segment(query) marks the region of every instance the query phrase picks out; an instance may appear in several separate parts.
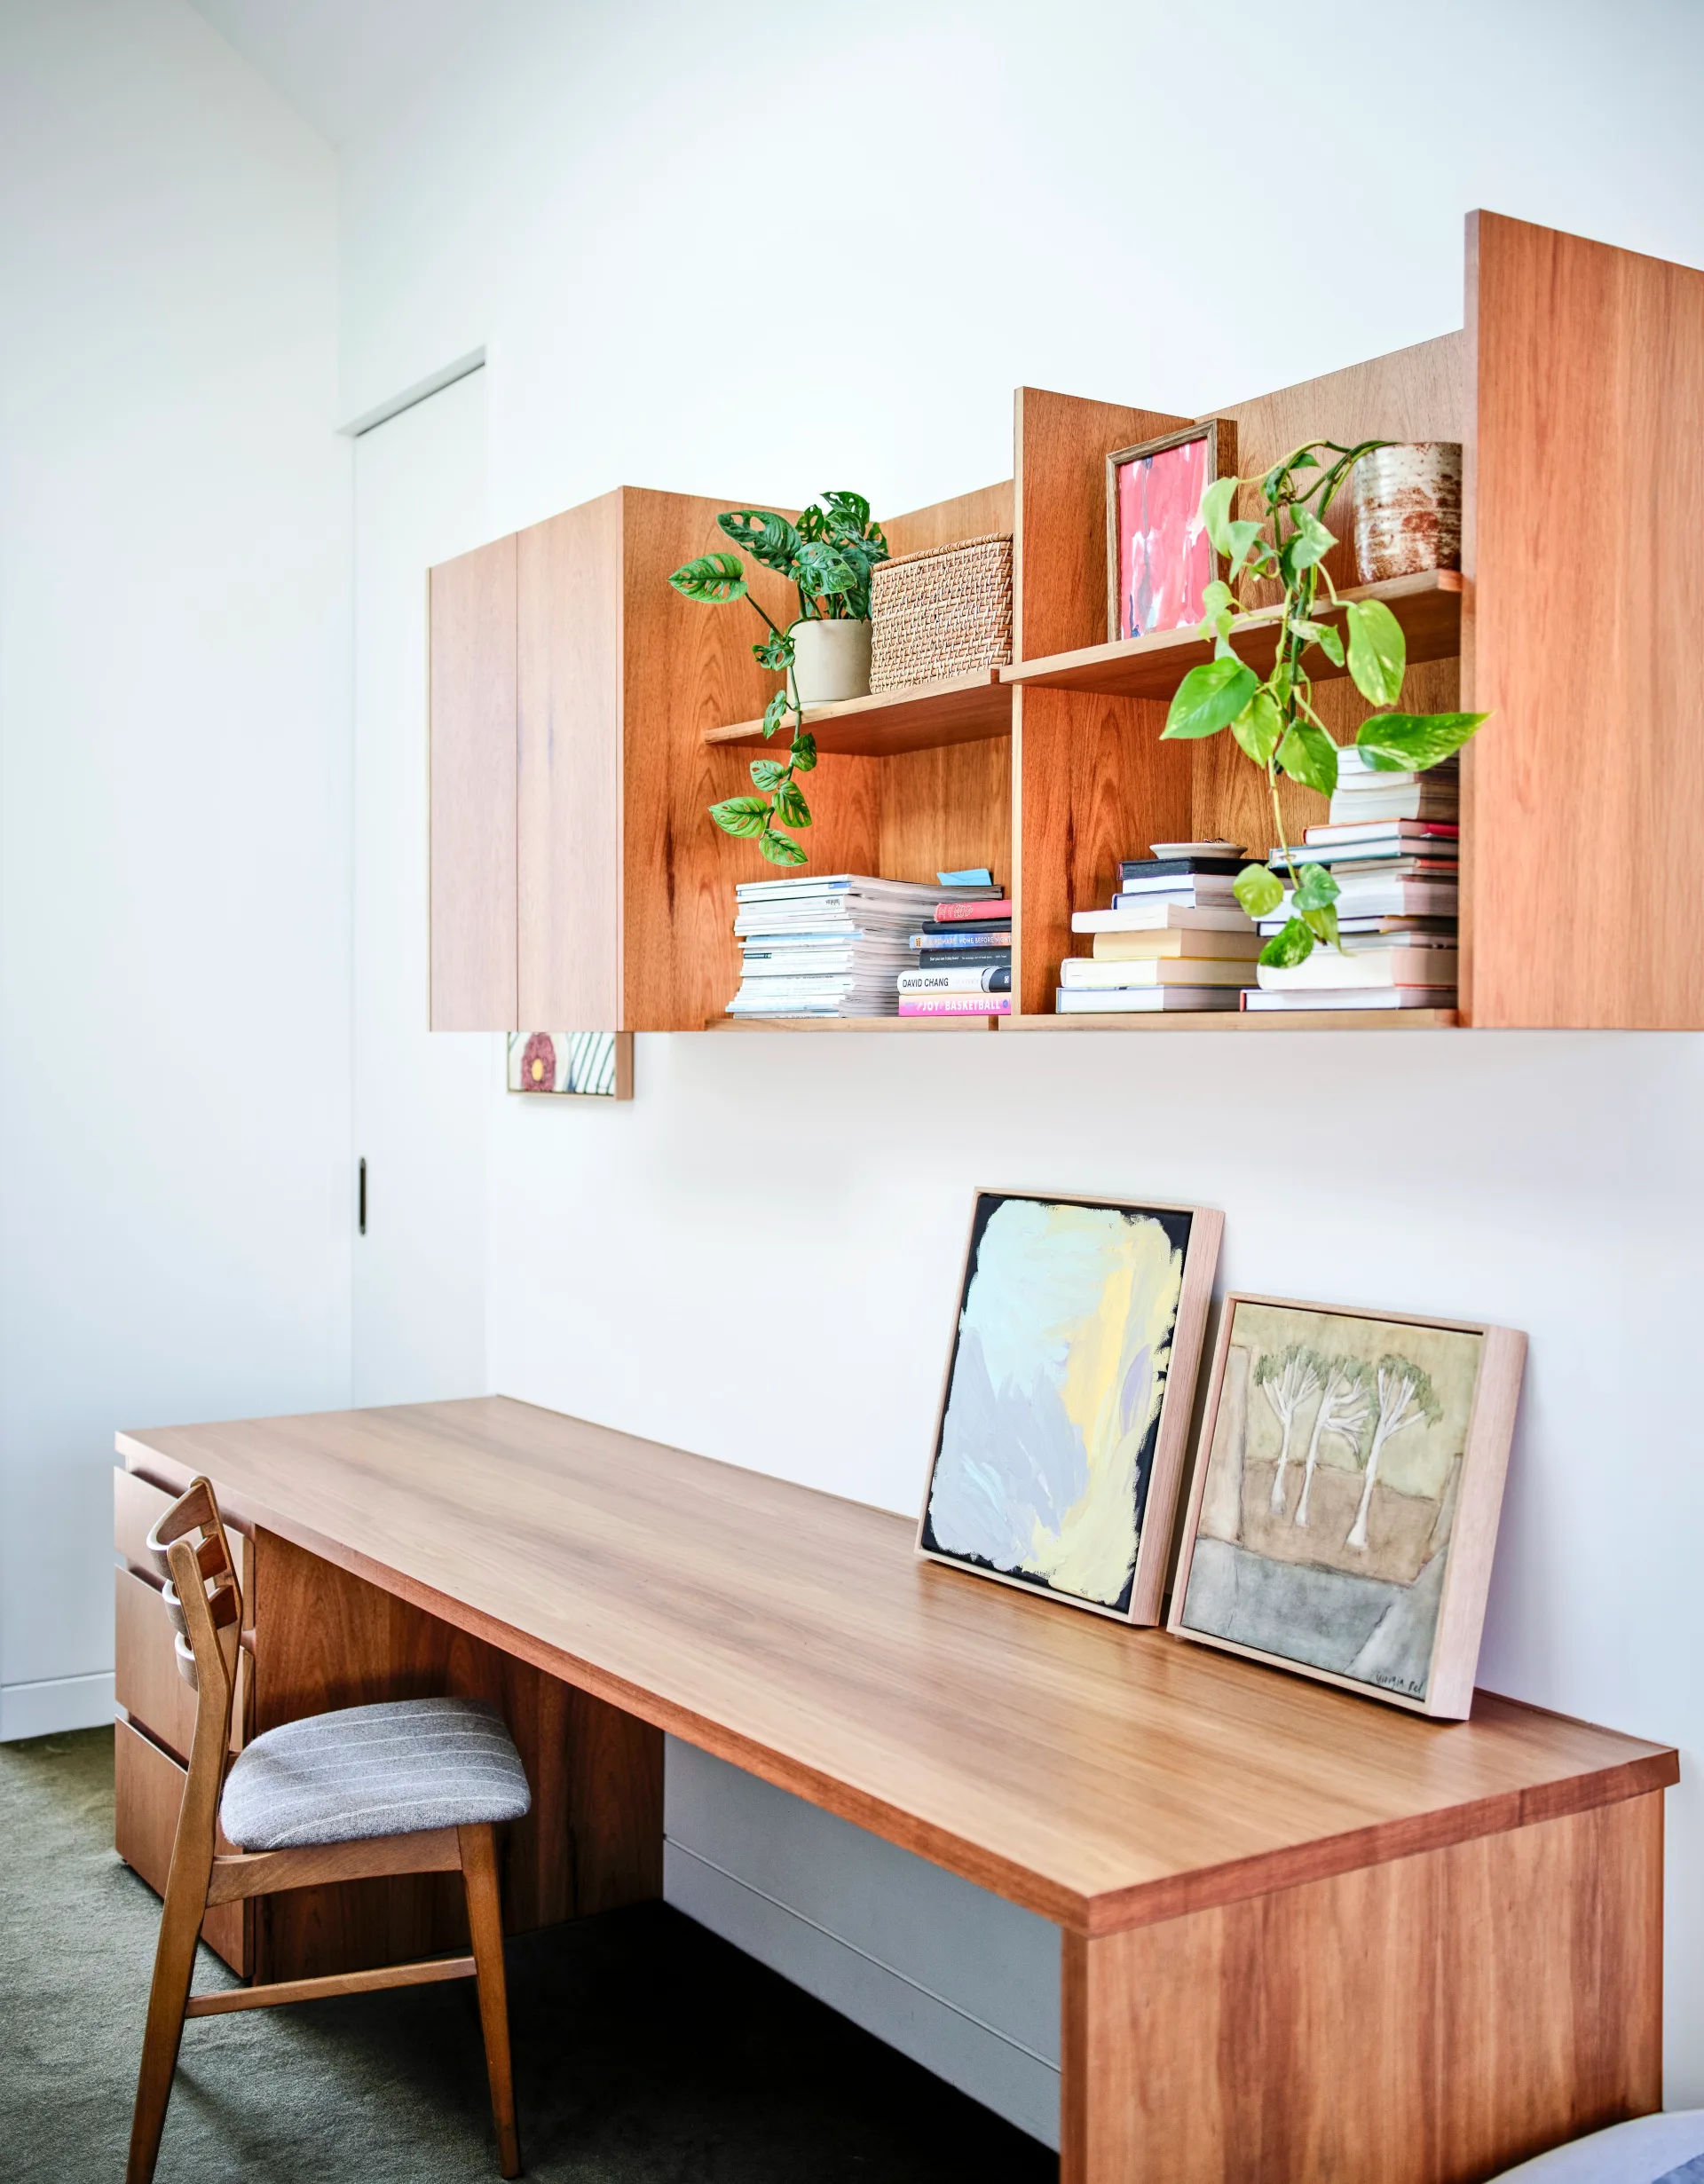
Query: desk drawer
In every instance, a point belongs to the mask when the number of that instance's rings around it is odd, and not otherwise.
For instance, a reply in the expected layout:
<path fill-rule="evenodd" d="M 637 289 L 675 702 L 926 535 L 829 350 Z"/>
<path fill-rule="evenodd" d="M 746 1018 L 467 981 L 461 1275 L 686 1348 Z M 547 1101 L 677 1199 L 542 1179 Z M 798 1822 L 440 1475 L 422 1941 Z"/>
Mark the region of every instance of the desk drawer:
<path fill-rule="evenodd" d="M 132 1569 L 157 1582 L 157 1573 L 146 1549 L 147 1534 L 176 1497 L 138 1474 L 115 1467 L 114 1473 L 114 1539 L 115 1553 Z M 226 1533 L 244 1604 L 243 1628 L 252 1629 L 254 1619 L 252 1539 L 227 1526 Z"/>
<path fill-rule="evenodd" d="M 186 1765 L 189 1757 L 198 1704 L 197 1694 L 178 1671 L 173 1631 L 159 1589 L 128 1569 L 114 1569 L 115 1647 L 115 1699 L 133 1721 Z"/>
<path fill-rule="evenodd" d="M 123 1722 L 115 1723 L 115 1847 L 118 1856 L 159 1894 L 164 1894 L 186 1773 L 167 1752 Z M 201 1932 L 206 1942 L 241 1977 L 251 1977 L 248 1935 L 253 1913 L 249 1905 L 237 1903 L 217 1907 L 207 1913 Z"/>
<path fill-rule="evenodd" d="M 114 1474 L 114 1541 L 115 1551 L 132 1568 L 153 1574 L 153 1566 L 145 1546 L 147 1534 L 175 1497 L 138 1474 L 116 1468 Z"/>

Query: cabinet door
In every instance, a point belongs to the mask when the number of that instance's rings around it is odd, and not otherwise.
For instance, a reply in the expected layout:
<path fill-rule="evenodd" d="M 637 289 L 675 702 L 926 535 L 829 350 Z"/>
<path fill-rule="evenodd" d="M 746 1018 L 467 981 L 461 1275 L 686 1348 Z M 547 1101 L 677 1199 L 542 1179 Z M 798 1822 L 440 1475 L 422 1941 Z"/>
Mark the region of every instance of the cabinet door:
<path fill-rule="evenodd" d="M 621 598 L 622 495 L 617 492 L 526 530 L 518 538 L 518 1024 L 527 1029 L 607 1030 L 621 1028 Z"/>
<path fill-rule="evenodd" d="M 434 1030 L 507 1030 L 517 1029 L 517 542 L 513 535 L 432 569 L 430 579 L 430 1028 Z"/>

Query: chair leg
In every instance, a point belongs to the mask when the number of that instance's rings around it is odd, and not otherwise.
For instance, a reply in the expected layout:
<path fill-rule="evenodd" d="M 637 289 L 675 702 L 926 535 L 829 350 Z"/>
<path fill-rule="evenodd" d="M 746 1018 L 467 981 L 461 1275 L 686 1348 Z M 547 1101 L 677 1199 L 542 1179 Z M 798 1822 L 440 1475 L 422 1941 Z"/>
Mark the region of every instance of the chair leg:
<path fill-rule="evenodd" d="M 515 2117 L 501 1920 L 493 1828 L 490 1825 L 461 1827 L 458 1833 L 493 2110 L 501 2173 L 507 2180 L 518 2176 L 522 2166 Z"/>
<path fill-rule="evenodd" d="M 174 2076 L 205 1906 L 206 1872 L 179 1871 L 179 1861 L 175 1856 L 161 1919 L 135 2102 L 125 2184 L 152 2184 Z"/>

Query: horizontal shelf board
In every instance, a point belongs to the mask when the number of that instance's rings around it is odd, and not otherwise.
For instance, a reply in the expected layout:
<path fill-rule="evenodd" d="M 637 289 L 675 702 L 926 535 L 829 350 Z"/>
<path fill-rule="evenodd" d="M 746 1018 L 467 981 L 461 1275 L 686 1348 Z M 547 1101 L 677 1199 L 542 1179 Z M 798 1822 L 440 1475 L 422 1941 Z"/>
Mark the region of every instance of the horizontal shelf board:
<path fill-rule="evenodd" d="M 1327 1010 L 1282 1012 L 1191 1011 L 1124 1013 L 1017 1014 L 997 1020 L 1004 1030 L 1075 1032 L 1101 1030 L 1178 1031 L 1388 1030 L 1413 1031 L 1459 1027 L 1457 1012 L 1441 1009 Z"/>
<path fill-rule="evenodd" d="M 934 1018 L 903 1018 L 896 1016 L 852 1017 L 822 1017 L 714 1018 L 706 1029 L 748 1032 L 773 1031 L 795 1032 L 896 1031 L 919 1033 L 968 1030 L 985 1031 L 1006 1021 L 999 1016 L 977 1014 Z"/>
<path fill-rule="evenodd" d="M 1212 658 L 1213 647 L 1186 628 L 1110 643 L 1015 664 L 1001 672 L 1005 682 L 1017 687 L 1072 690 L 1122 697 L 1169 701 L 1187 673 Z M 1460 651 L 1461 577 L 1456 572 L 1433 571 L 1344 592 L 1338 606 L 1316 608 L 1315 620 L 1341 620 L 1343 601 L 1378 600 L 1390 608 L 1404 628 L 1410 664 L 1454 656 Z M 1240 618 L 1231 634 L 1240 657 L 1264 676 L 1276 656 L 1279 609 L 1274 608 Z M 1304 657 L 1304 666 L 1314 680 L 1330 680 L 1345 674 L 1314 646 Z"/>
<path fill-rule="evenodd" d="M 1012 706 L 1010 690 L 1003 685 L 1001 669 L 990 667 L 969 674 L 915 685 L 834 704 L 804 708 L 804 723 L 823 754 L 883 756 L 1010 735 Z M 766 741 L 760 721 L 749 721 L 705 730 L 706 745 L 756 749 L 785 749 L 788 735 L 785 727 Z"/>

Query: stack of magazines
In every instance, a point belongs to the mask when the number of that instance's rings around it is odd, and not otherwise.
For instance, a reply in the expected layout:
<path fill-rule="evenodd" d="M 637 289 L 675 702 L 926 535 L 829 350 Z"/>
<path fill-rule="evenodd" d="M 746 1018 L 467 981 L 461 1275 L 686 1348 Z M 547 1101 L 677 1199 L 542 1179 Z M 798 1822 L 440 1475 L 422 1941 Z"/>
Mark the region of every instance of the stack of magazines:
<path fill-rule="evenodd" d="M 898 977 L 915 962 L 910 937 L 940 901 L 940 885 L 896 882 L 858 874 L 740 883 L 735 931 L 742 949 L 742 981 L 726 1013 L 740 1018 L 895 1016 L 899 1009 Z"/>

